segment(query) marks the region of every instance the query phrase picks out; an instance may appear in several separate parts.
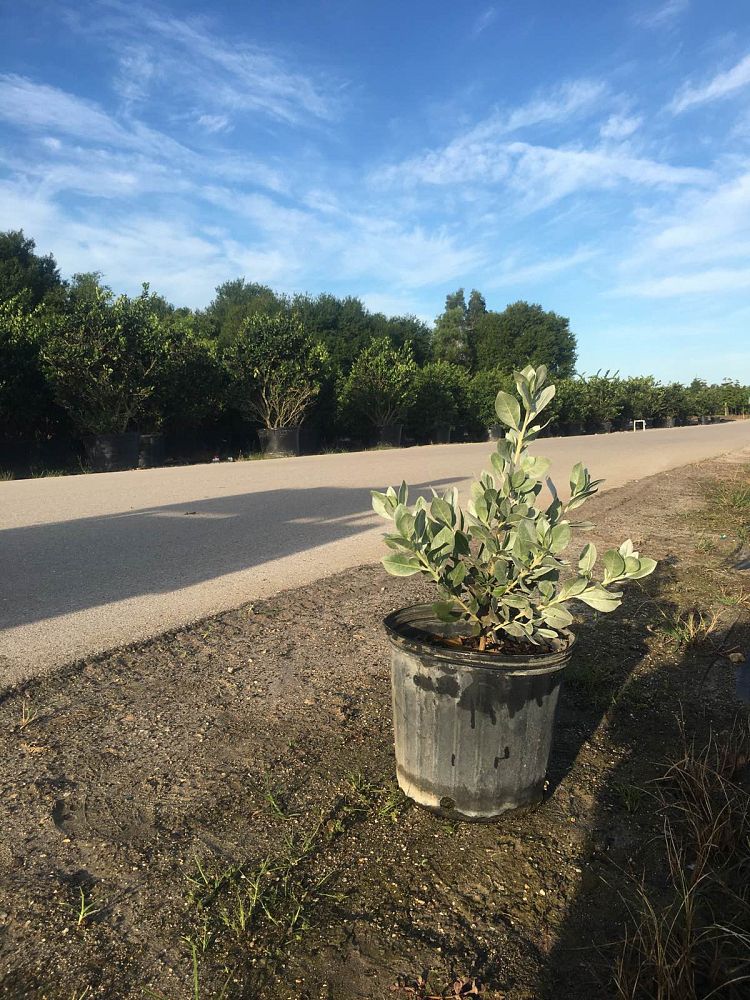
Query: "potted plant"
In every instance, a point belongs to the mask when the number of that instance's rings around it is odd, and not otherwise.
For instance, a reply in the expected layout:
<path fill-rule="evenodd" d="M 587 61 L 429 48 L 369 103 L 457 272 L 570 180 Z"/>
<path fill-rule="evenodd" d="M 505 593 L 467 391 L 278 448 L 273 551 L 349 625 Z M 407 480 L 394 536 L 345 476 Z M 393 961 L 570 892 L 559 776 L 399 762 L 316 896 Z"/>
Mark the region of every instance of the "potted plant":
<path fill-rule="evenodd" d="M 571 520 L 571 514 L 596 492 L 598 483 L 580 462 L 571 470 L 569 499 L 562 499 L 548 479 L 549 502 L 539 502 L 550 461 L 529 454 L 528 447 L 544 427 L 538 418 L 555 394 L 555 386 L 546 384 L 546 367 L 528 367 L 514 375 L 519 398 L 500 390 L 495 410 L 506 431 L 491 457 L 492 468 L 471 485 L 471 501 L 463 511 L 456 488 L 408 506 L 407 487 L 372 493 L 373 509 L 396 527 L 385 539 L 391 551 L 382 561 L 388 572 L 399 577 L 422 573 L 435 582 L 439 600 L 393 612 L 384 621 L 392 649 L 392 680 L 397 773 L 400 786 L 415 802 L 435 811 L 470 820 L 489 819 L 511 809 L 539 802 L 542 798 L 560 683 L 575 644 L 569 603 L 576 599 L 601 612 L 615 611 L 623 595 L 616 585 L 652 574 L 656 561 L 639 555 L 630 540 L 604 554 L 601 578 L 594 575 L 598 555 L 593 543 L 584 545 L 569 574 L 563 555 L 576 532 L 592 525 Z"/>
<path fill-rule="evenodd" d="M 344 422 L 353 427 L 369 424 L 376 431 L 378 444 L 397 446 L 401 444 L 402 421 L 409 408 L 413 393 L 417 370 L 410 343 L 406 343 L 399 348 L 394 347 L 387 337 L 381 337 L 373 340 L 358 356 L 341 388 L 340 407 Z"/>
<path fill-rule="evenodd" d="M 297 313 L 282 313 L 271 315 L 256 313 L 247 318 L 236 338 L 223 352 L 223 363 L 232 382 L 234 399 L 238 409 L 261 422 L 259 433 L 262 449 L 267 454 L 298 455 L 300 451 L 300 426 L 318 396 L 328 365 L 328 350 L 306 333 Z"/>
<path fill-rule="evenodd" d="M 427 364 L 418 370 L 414 386 L 413 402 L 408 414 L 407 429 L 419 443 L 442 444 L 450 443 L 452 433 L 457 427 L 460 435 L 466 424 L 469 376 L 463 367 L 444 361 L 435 361 Z"/>
<path fill-rule="evenodd" d="M 157 308 L 157 297 L 150 293 L 146 284 L 139 296 L 132 298 L 124 295 L 114 298 L 110 290 L 96 284 L 87 295 L 70 294 L 64 308 L 41 309 L 36 319 L 41 327 L 41 358 L 45 373 L 61 406 L 67 411 L 76 429 L 83 437 L 89 464 L 96 472 L 132 468 L 138 464 L 140 435 L 136 429 L 156 386 L 167 348 Z"/>

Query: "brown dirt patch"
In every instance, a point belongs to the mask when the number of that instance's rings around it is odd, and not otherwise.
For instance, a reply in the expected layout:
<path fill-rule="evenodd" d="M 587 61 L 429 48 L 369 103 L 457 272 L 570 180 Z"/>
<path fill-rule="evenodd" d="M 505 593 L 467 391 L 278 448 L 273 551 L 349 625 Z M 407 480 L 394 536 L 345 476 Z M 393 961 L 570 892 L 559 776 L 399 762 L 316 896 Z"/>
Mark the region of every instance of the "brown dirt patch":
<path fill-rule="evenodd" d="M 380 567 L 362 567 L 134 646 L 79 662 L 2 699 L 0 722 L 5 747 L 0 763 L 0 994 L 11 998 L 194 997 L 194 959 L 201 997 L 319 1000 L 419 996 L 417 980 L 428 969 L 433 992 L 481 976 L 485 996 L 512 999 L 563 996 L 572 1000 L 610 995 L 613 952 L 626 911 L 619 892 L 647 866 L 655 823 L 647 786 L 681 738 L 679 719 L 695 734 L 729 727 L 742 707 L 734 696 L 735 664 L 720 651 L 750 649 L 747 608 L 733 602 L 744 577 L 731 563 L 737 540 L 731 520 L 702 531 L 691 516 L 705 501 L 706 483 L 738 475 L 738 466 L 719 461 L 675 471 L 598 497 L 586 509 L 598 530 L 586 536 L 603 546 L 631 536 L 639 549 L 662 560 L 656 576 L 629 590 L 624 607 L 615 616 L 582 615 L 577 654 L 564 689 L 547 800 L 539 809 L 488 825 L 452 825 L 408 804 L 394 785 L 387 645 L 379 622 L 392 609 L 431 597 L 427 584 L 388 578 Z M 686 647 L 679 636 L 680 615 L 690 608 L 718 611 L 714 633 Z"/>

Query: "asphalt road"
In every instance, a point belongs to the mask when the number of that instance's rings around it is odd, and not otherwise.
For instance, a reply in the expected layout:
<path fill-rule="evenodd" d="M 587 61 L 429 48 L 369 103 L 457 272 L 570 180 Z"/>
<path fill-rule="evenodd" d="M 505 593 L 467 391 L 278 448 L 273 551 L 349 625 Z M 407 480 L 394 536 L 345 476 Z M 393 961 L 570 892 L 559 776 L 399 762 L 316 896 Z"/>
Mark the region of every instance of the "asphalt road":
<path fill-rule="evenodd" d="M 369 491 L 405 480 L 418 489 L 461 483 L 487 466 L 491 444 L 428 447 L 5 482 L 0 488 L 0 689 L 84 655 L 119 646 L 286 588 L 303 585 L 345 568 L 376 561 L 382 554 L 383 522 L 370 511 Z M 553 459 L 552 474 L 564 488 L 571 465 L 582 459 L 608 489 L 666 470 L 728 452 L 750 449 L 750 421 L 678 429 L 542 440 L 537 450 Z"/>

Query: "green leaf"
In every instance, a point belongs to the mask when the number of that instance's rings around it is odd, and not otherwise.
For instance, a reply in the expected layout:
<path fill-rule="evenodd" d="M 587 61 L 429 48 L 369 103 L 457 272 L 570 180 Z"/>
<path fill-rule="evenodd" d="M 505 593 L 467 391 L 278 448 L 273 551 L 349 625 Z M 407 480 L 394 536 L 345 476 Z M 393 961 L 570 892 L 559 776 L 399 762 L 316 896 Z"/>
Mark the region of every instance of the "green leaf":
<path fill-rule="evenodd" d="M 445 499 L 438 497 L 434 497 L 430 505 L 430 511 L 433 518 L 448 525 L 452 525 L 454 521 L 453 511 L 451 506 Z"/>
<path fill-rule="evenodd" d="M 568 581 L 561 588 L 559 596 L 560 601 L 568 600 L 578 596 L 589 586 L 589 581 L 587 577 L 578 577 Z"/>
<path fill-rule="evenodd" d="M 382 560 L 382 564 L 388 573 L 395 576 L 409 576 L 418 573 L 423 568 L 416 557 L 405 554 L 395 554 L 386 556 Z"/>
<path fill-rule="evenodd" d="M 446 601 L 432 603 L 432 609 L 437 617 L 443 622 L 453 623 L 460 619 L 461 615 L 461 610 L 452 602 Z"/>
<path fill-rule="evenodd" d="M 638 573 L 628 574 L 630 579 L 641 579 L 653 573 L 658 563 L 650 557 L 641 557 L 639 561 L 639 568 L 637 572 Z"/>
<path fill-rule="evenodd" d="M 585 574 L 591 573 L 595 564 L 597 557 L 597 551 L 596 546 L 592 543 L 587 543 L 584 547 L 580 556 L 578 565 L 581 572 Z"/>
<path fill-rule="evenodd" d="M 573 617 L 565 608 L 555 605 L 541 609 L 540 613 L 544 621 L 555 629 L 560 630 L 567 628 L 573 623 Z"/>
<path fill-rule="evenodd" d="M 625 561 L 618 551 L 613 549 L 606 552 L 603 558 L 603 561 L 606 573 L 606 577 L 612 582 L 622 576 L 625 572 Z"/>
<path fill-rule="evenodd" d="M 399 504 L 394 515 L 394 520 L 397 530 L 404 538 L 409 539 L 413 538 L 415 524 L 415 520 L 414 516 L 403 504 Z"/>
<path fill-rule="evenodd" d="M 573 468 L 570 475 L 570 485 L 571 493 L 574 494 L 578 493 L 583 488 L 585 483 L 586 471 L 582 463 L 578 462 Z"/>
<path fill-rule="evenodd" d="M 408 501 L 408 487 L 405 481 L 403 481 L 398 491 L 398 502 L 405 505 Z"/>
<path fill-rule="evenodd" d="M 572 536 L 572 531 L 570 525 L 566 522 L 562 522 L 553 527 L 550 533 L 551 544 L 549 549 L 556 554 L 561 552 L 566 548 L 570 541 Z"/>
<path fill-rule="evenodd" d="M 536 398 L 534 404 L 535 413 L 538 413 L 546 407 L 555 395 L 556 390 L 554 385 L 550 385 L 543 389 Z"/>
<path fill-rule="evenodd" d="M 387 495 L 383 493 L 371 490 L 372 506 L 373 510 L 382 517 L 391 520 L 393 517 L 393 508 Z"/>
<path fill-rule="evenodd" d="M 495 405 L 496 413 L 500 421 L 507 426 L 511 427 L 518 430 L 520 425 L 520 406 L 518 400 L 506 392 L 500 390 L 497 396 Z"/>
<path fill-rule="evenodd" d="M 597 585 L 585 591 L 576 598 L 585 603 L 596 610 L 606 613 L 614 611 L 621 604 L 622 596 L 622 592 L 608 592 L 602 587 Z"/>

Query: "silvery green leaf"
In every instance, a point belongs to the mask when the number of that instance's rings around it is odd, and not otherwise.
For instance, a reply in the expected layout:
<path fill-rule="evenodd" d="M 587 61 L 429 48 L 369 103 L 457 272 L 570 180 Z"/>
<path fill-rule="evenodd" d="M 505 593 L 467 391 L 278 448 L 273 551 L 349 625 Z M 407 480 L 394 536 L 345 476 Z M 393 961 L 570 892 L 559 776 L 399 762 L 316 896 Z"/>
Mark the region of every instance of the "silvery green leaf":
<path fill-rule="evenodd" d="M 450 505 L 446 500 L 439 497 L 435 497 L 430 504 L 430 511 L 434 519 L 452 525 L 454 520 L 453 515 L 453 511 Z"/>
<path fill-rule="evenodd" d="M 561 522 L 551 529 L 550 536 L 551 542 L 550 547 L 551 551 L 556 554 L 561 552 L 566 548 L 570 541 L 572 536 L 572 532 L 570 526 L 567 522 Z"/>
<path fill-rule="evenodd" d="M 439 620 L 450 623 L 454 623 L 461 618 L 461 611 L 453 602 L 447 601 L 433 602 L 432 609 Z"/>
<path fill-rule="evenodd" d="M 371 491 L 372 505 L 373 510 L 382 517 L 390 520 L 393 516 L 393 509 L 386 494 L 374 490 Z"/>
<path fill-rule="evenodd" d="M 634 548 L 633 543 L 631 539 L 628 539 L 623 542 L 619 548 L 619 552 L 624 558 L 635 555 L 637 559 L 637 553 L 634 552 Z"/>
<path fill-rule="evenodd" d="M 459 587 L 466 577 L 468 572 L 467 566 L 465 562 L 458 562 L 450 574 L 450 578 L 453 585 Z"/>
<path fill-rule="evenodd" d="M 396 509 L 394 516 L 394 522 L 399 533 L 405 538 L 410 538 L 414 535 L 415 520 L 414 516 L 403 504 L 399 504 Z"/>
<path fill-rule="evenodd" d="M 629 574 L 629 578 L 634 580 L 641 579 L 653 573 L 658 563 L 650 557 L 641 557 L 639 561 L 640 565 L 637 573 Z"/>
<path fill-rule="evenodd" d="M 603 558 L 603 563 L 606 571 L 605 582 L 608 580 L 613 581 L 621 577 L 625 571 L 625 561 L 618 551 L 613 549 L 606 552 Z"/>
<path fill-rule="evenodd" d="M 576 598 L 585 603 L 596 610 L 607 613 L 614 611 L 621 604 L 622 596 L 622 592 L 608 592 L 602 587 L 597 585 L 585 591 Z"/>
<path fill-rule="evenodd" d="M 540 613 L 544 621 L 555 629 L 560 630 L 567 628 L 573 623 L 573 617 L 565 608 L 555 605 L 541 609 Z"/>
<path fill-rule="evenodd" d="M 559 599 L 562 601 L 571 599 L 580 595 L 589 585 L 589 580 L 585 577 L 578 577 L 565 583 L 560 590 Z"/>
<path fill-rule="evenodd" d="M 512 396 L 501 389 L 497 396 L 495 405 L 496 413 L 500 421 L 507 426 L 512 428 L 518 430 L 520 423 L 520 406 L 517 400 Z"/>
<path fill-rule="evenodd" d="M 434 537 L 430 546 L 432 552 L 436 553 L 448 547 L 452 549 L 454 544 L 454 534 L 452 529 L 446 525 Z"/>
<path fill-rule="evenodd" d="M 406 505 L 408 501 L 408 487 L 405 481 L 403 481 L 398 491 L 398 502 L 402 504 Z"/>
<path fill-rule="evenodd" d="M 386 556 L 382 560 L 382 564 L 388 573 L 395 576 L 409 576 L 418 573 L 422 568 L 419 560 L 412 556 L 405 554 L 395 554 Z"/>
<path fill-rule="evenodd" d="M 510 621 L 500 625 L 500 628 L 512 636 L 521 638 L 526 636 L 526 632 L 517 621 Z"/>
<path fill-rule="evenodd" d="M 592 543 L 587 543 L 582 550 L 579 560 L 578 566 L 580 571 L 585 574 L 591 573 L 595 564 L 597 557 L 597 551 L 596 546 Z"/>
<path fill-rule="evenodd" d="M 586 471 L 582 463 L 578 462 L 573 468 L 570 475 L 570 485 L 571 493 L 574 494 L 578 493 L 583 488 L 585 483 Z"/>
<path fill-rule="evenodd" d="M 555 385 L 550 385 L 543 389 L 536 398 L 534 404 L 535 412 L 539 413 L 546 407 L 555 395 Z"/>

